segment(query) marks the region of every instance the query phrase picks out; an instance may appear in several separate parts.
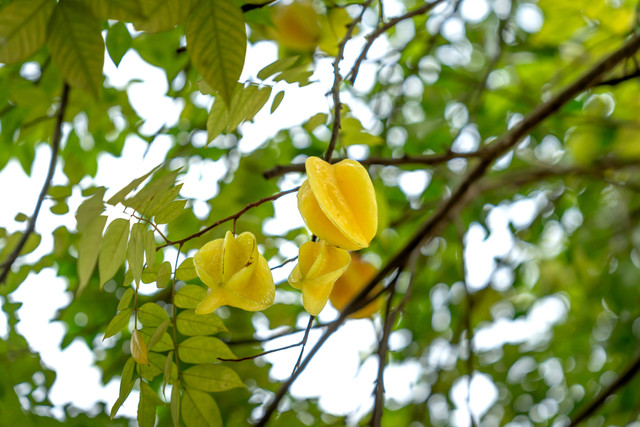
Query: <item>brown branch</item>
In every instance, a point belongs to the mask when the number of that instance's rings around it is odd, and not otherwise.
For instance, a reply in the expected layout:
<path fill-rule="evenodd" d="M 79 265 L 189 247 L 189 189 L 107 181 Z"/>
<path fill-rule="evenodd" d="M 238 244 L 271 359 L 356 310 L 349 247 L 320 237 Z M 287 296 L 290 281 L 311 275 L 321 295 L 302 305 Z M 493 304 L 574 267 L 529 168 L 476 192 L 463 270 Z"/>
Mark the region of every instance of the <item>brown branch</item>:
<path fill-rule="evenodd" d="M 138 216 L 134 214 L 131 214 L 131 218 L 132 217 L 139 220 L 144 222 L 151 226 L 161 237 L 167 244 L 169 241 L 156 224 L 150 220 L 141 216 Z"/>
<path fill-rule="evenodd" d="M 391 19 L 378 27 L 365 37 L 367 41 L 360 54 L 353 66 L 349 74 L 349 80 L 352 85 L 354 84 L 358 74 L 361 63 L 365 60 L 369 50 L 377 38 L 390 29 L 399 23 L 407 19 L 426 13 L 443 1 L 444 0 L 437 0 L 431 3 L 427 3 L 403 15 Z"/>
<path fill-rule="evenodd" d="M 242 209 L 234 214 L 219 220 L 199 231 L 185 238 L 175 241 L 169 241 L 157 247 L 157 250 L 168 246 L 182 244 L 192 239 L 199 237 L 209 231 L 222 224 L 232 220 L 236 220 L 249 210 L 267 202 L 276 200 L 285 195 L 299 191 L 300 186 L 295 188 L 283 191 L 248 204 Z"/>
<path fill-rule="evenodd" d="M 302 347 L 298 358 L 296 363 L 293 368 L 292 375 L 295 374 L 296 370 L 299 368 L 304 352 L 305 347 L 307 342 L 308 336 L 312 327 L 313 322 L 315 318 L 315 316 L 311 315 L 309 319 L 309 321 L 307 327 L 306 327 L 303 339 L 301 343 Z"/>
<path fill-rule="evenodd" d="M 352 37 L 356 26 L 361 21 L 364 14 L 373 0 L 367 0 L 362 6 L 362 11 L 348 26 L 345 35 L 338 46 L 338 52 L 333 62 L 333 66 L 334 80 L 331 91 L 334 105 L 334 110 L 332 132 L 328 147 L 324 156 L 324 161 L 330 161 L 336 145 L 341 125 L 341 114 L 342 104 L 340 98 L 340 85 L 343 79 L 338 67 L 344 56 L 344 52 L 346 44 Z"/>
<path fill-rule="evenodd" d="M 556 112 L 567 102 L 584 90 L 591 87 L 618 63 L 636 52 L 640 46 L 640 33 L 629 39 L 624 45 L 594 66 L 580 78 L 547 101 L 541 104 L 531 112 L 524 119 L 485 149 L 479 163 L 471 171 L 453 192 L 449 198 L 443 202 L 433 215 L 415 232 L 413 236 L 397 254 L 389 260 L 379 272 L 345 308 L 336 321 L 330 325 L 303 361 L 294 375 L 282 385 L 258 422 L 258 426 L 265 426 L 291 385 L 304 370 L 322 346 L 344 321 L 347 315 L 353 312 L 358 300 L 365 298 L 381 280 L 394 270 L 405 264 L 407 258 L 415 248 L 435 236 L 466 203 L 472 194 L 471 189 L 477 181 L 482 178 L 492 163 L 499 157 L 515 145 L 536 126 L 545 119 Z"/>
<path fill-rule="evenodd" d="M 639 69 L 629 74 L 618 77 L 613 78 L 599 82 L 596 86 L 614 86 L 636 78 L 640 77 L 640 69 Z"/>
<path fill-rule="evenodd" d="M 614 382 L 598 395 L 579 412 L 570 422 L 569 427 L 572 427 L 577 425 L 588 418 L 592 414 L 604 403 L 606 399 L 612 395 L 636 376 L 640 370 L 640 353 L 627 367 Z"/>
<path fill-rule="evenodd" d="M 295 257 L 287 259 L 280 264 L 270 268 L 270 270 L 273 270 L 281 268 L 290 263 L 298 259 L 298 256 L 295 256 Z"/>
<path fill-rule="evenodd" d="M 65 83 L 62 90 L 60 105 L 56 117 L 56 123 L 52 140 L 52 147 L 51 158 L 47 175 L 35 207 L 34 211 L 29 220 L 27 228 L 18 243 L 14 249 L 1 266 L 3 271 L 0 274 L 0 285 L 4 283 L 8 276 L 14 263 L 19 256 L 29 237 L 33 233 L 38 215 L 51 183 L 56 167 L 59 148 L 62 136 L 62 126 L 64 119 L 64 115 L 68 104 L 69 86 Z"/>
<path fill-rule="evenodd" d="M 379 165 L 389 166 L 412 165 L 436 165 L 441 164 L 453 159 L 460 158 L 475 158 L 484 156 L 484 147 L 477 151 L 461 153 L 450 151 L 445 153 L 416 156 L 411 156 L 405 155 L 401 157 L 394 158 L 378 157 L 370 157 L 359 162 L 364 166 Z M 298 164 L 278 165 L 262 173 L 265 179 L 270 179 L 291 172 L 304 172 L 305 168 L 304 163 Z M 343 159 L 332 159 L 330 163 L 337 163 Z"/>

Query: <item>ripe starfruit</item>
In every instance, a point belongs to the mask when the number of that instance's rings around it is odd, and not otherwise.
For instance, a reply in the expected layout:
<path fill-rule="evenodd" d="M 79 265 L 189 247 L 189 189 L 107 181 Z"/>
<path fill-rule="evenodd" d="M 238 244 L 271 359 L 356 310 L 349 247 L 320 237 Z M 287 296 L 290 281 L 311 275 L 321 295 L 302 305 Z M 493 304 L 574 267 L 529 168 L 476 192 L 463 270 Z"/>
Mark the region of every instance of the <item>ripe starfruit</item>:
<path fill-rule="evenodd" d="M 368 246 L 377 232 L 378 214 L 375 190 L 366 169 L 358 162 L 346 159 L 332 165 L 317 157 L 309 157 L 305 163 L 308 178 L 302 185 L 298 193 L 298 206 L 305 223 L 311 232 L 332 245 L 349 250 L 357 250 Z"/>
<path fill-rule="evenodd" d="M 313 51 L 317 45 L 321 37 L 321 29 L 319 21 L 319 16 L 313 6 L 311 1 L 305 0 L 301 1 L 299 0 L 287 5 L 279 5 L 269 8 L 271 12 L 271 19 L 275 28 L 273 32 L 273 36 L 281 45 L 293 50 L 302 52 Z"/>
<path fill-rule="evenodd" d="M 337 310 L 342 311 L 353 298 L 375 277 L 377 270 L 375 266 L 363 260 L 357 254 L 352 254 L 351 262 L 348 268 L 345 272 L 335 283 L 329 298 L 332 304 Z M 366 306 L 348 316 L 352 318 L 363 318 L 370 317 L 380 309 L 381 299 L 377 298 Z"/>
<path fill-rule="evenodd" d="M 323 240 L 319 242 L 306 242 L 299 249 L 298 264 L 293 270 L 288 279 L 291 286 L 302 291 L 304 308 L 310 314 L 314 316 L 319 314 L 325 306 L 335 282 L 346 270 L 350 262 L 350 254 L 346 251 L 331 245 Z"/>
<path fill-rule="evenodd" d="M 255 236 L 249 232 L 245 232 L 236 237 L 228 231 L 224 238 L 214 240 L 204 245 L 194 256 L 194 265 L 198 276 L 209 288 L 208 294 L 196 308 L 196 313 L 202 314 L 211 313 L 219 307 L 225 305 L 236 307 L 249 311 L 263 310 L 272 304 L 275 296 L 275 287 L 272 275 L 266 260 L 258 251 Z"/>

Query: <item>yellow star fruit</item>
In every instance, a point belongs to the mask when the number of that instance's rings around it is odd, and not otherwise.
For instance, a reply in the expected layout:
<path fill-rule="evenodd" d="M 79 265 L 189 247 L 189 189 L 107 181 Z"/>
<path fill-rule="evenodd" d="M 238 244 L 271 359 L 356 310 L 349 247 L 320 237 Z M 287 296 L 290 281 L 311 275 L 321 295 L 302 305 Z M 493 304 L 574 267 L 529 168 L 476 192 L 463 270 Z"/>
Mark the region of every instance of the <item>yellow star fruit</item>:
<path fill-rule="evenodd" d="M 211 313 L 219 307 L 225 305 L 236 307 L 249 311 L 263 310 L 272 304 L 275 296 L 275 287 L 272 275 L 266 260 L 258 251 L 255 236 L 249 232 L 245 232 L 236 237 L 228 231 L 224 238 L 214 240 L 204 245 L 194 256 L 194 266 L 199 277 L 209 288 L 209 292 L 196 308 L 196 313 L 202 314 Z"/>
<path fill-rule="evenodd" d="M 298 260 L 298 264 L 293 270 L 288 279 L 291 286 L 302 291 L 303 297 L 303 306 L 308 313 L 314 316 L 318 315 L 326 305 L 334 283 L 346 270 L 350 262 L 350 256 L 347 251 L 330 245 L 325 241 L 321 240 L 320 242 L 307 242 L 300 247 Z"/>
<path fill-rule="evenodd" d="M 349 250 L 356 250 L 367 247 L 377 232 L 378 212 L 375 191 L 367 170 L 358 162 L 346 159 L 332 165 L 317 157 L 309 157 L 305 163 L 308 178 L 301 187 L 298 193 L 298 206 L 305 223 L 311 232 L 332 245 Z"/>
<path fill-rule="evenodd" d="M 270 8 L 272 12 L 271 18 L 275 28 L 273 35 L 276 40 L 284 47 L 297 51 L 313 51 L 317 45 L 321 36 L 321 30 L 317 13 L 313 7 L 311 1 L 294 1 L 293 3 L 282 6 L 280 5 Z"/>
<path fill-rule="evenodd" d="M 377 270 L 373 265 L 363 260 L 357 255 L 353 253 L 350 265 L 343 275 L 337 280 L 332 290 L 329 298 L 332 304 L 337 310 L 342 311 L 353 298 L 375 277 Z M 380 309 L 381 299 L 377 298 L 366 306 L 348 316 L 354 318 L 364 318 L 369 317 L 375 313 Z"/>

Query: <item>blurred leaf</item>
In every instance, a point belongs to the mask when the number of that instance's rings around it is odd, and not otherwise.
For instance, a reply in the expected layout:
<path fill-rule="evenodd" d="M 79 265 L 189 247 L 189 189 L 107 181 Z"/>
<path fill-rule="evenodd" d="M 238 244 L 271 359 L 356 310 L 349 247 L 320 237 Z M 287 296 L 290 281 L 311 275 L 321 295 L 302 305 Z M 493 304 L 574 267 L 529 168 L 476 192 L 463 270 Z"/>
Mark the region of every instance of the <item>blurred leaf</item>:
<path fill-rule="evenodd" d="M 290 68 L 294 64 L 296 63 L 300 56 L 293 56 L 291 57 L 287 57 L 280 59 L 278 59 L 260 70 L 257 75 L 258 79 L 265 80 L 274 75 L 282 72 Z"/>
<path fill-rule="evenodd" d="M 194 4 L 194 0 L 139 0 L 145 20 L 135 22 L 135 26 L 138 31 L 155 32 L 167 31 L 177 25 L 182 24 L 189 14 Z"/>
<path fill-rule="evenodd" d="M 15 1 L 0 10 L 0 63 L 11 64 L 26 60 L 42 48 L 46 40 L 46 29 L 56 4 L 55 0 L 33 0 L 31 1 Z"/>
<path fill-rule="evenodd" d="M 274 99 L 271 106 L 270 113 L 273 114 L 280 105 L 283 99 L 284 99 L 285 93 L 284 91 L 279 91 L 274 97 Z"/>
<path fill-rule="evenodd" d="M 120 311 L 126 308 L 128 308 L 134 295 L 134 291 L 132 288 L 128 288 L 122 296 L 116 310 Z"/>
<path fill-rule="evenodd" d="M 150 176 L 163 165 L 158 165 L 147 173 L 140 177 L 135 179 L 128 184 L 108 200 L 107 203 L 114 206 L 123 201 L 128 195 Z"/>
<path fill-rule="evenodd" d="M 106 39 L 106 45 L 109 55 L 116 66 L 118 66 L 122 58 L 132 45 L 132 38 L 125 24 L 120 21 L 109 28 Z"/>
<path fill-rule="evenodd" d="M 113 277 L 120 267 L 124 264 L 127 247 L 127 243 L 129 236 L 129 220 L 118 218 L 110 223 L 100 243 L 100 252 L 98 262 L 98 266 L 101 286 Z"/>
<path fill-rule="evenodd" d="M 156 254 L 156 246 L 155 235 L 153 230 L 148 230 L 145 234 L 144 244 L 144 248 L 146 263 L 148 268 L 151 269 L 154 267 L 154 262 Z"/>
<path fill-rule="evenodd" d="M 108 338 L 116 334 L 128 325 L 130 320 L 131 316 L 133 310 L 130 308 L 126 308 L 118 312 L 108 325 L 105 332 L 103 340 Z"/>
<path fill-rule="evenodd" d="M 146 232 L 146 226 L 142 223 L 135 223 L 132 227 L 128 245 L 127 256 L 127 260 L 134 280 L 136 284 L 139 284 L 141 279 L 144 262 L 144 236 Z"/>
<path fill-rule="evenodd" d="M 113 419 L 117 413 L 117 412 L 129 395 L 135 383 L 135 379 L 133 375 L 135 368 L 135 360 L 132 358 L 128 358 L 124 366 L 120 381 L 120 389 L 118 398 L 112 407 L 110 414 L 110 418 Z"/>
<path fill-rule="evenodd" d="M 185 388 L 184 395 L 182 399 L 181 411 L 183 420 L 187 427 L 196 427 L 200 426 L 215 427 L 221 427 L 223 424 L 219 409 L 214 399 L 208 394 L 189 388 Z"/>
<path fill-rule="evenodd" d="M 164 336 L 167 329 L 171 322 L 171 320 L 170 319 L 166 319 L 163 323 L 158 326 L 156 330 L 150 338 L 148 344 L 148 349 L 151 350 Z"/>
<path fill-rule="evenodd" d="M 200 364 L 187 369 L 183 373 L 183 377 L 187 385 L 198 390 L 212 392 L 223 391 L 235 388 L 246 388 L 235 371 L 228 367 L 220 365 L 206 364 Z"/>

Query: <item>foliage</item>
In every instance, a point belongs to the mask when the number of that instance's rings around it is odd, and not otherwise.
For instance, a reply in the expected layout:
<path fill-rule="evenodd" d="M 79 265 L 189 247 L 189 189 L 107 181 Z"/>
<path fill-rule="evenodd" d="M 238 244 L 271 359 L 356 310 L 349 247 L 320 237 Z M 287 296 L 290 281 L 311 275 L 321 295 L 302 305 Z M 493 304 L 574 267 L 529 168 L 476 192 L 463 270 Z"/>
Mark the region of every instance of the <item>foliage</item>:
<path fill-rule="evenodd" d="M 65 425 L 126 425 L 128 420 L 114 417 L 133 390 L 139 391 L 137 422 L 141 425 L 232 426 L 253 422 L 272 425 L 368 423 L 372 425 L 515 425 L 580 423 L 620 425 L 638 420 L 640 314 L 638 276 L 640 265 L 638 110 L 640 101 L 637 3 L 632 1 L 525 1 L 303 0 L 292 2 L 224 0 L 4 0 L 0 10 L 0 171 L 16 163 L 31 176 L 37 148 L 51 146 L 49 171 L 33 212 L 17 212 L 15 223 L 0 227 L 0 299 L 8 330 L 0 344 L 0 412 L 6 425 L 55 425 L 49 393 L 56 376 L 18 331 L 20 305 L 15 298 L 28 276 L 51 270 L 64 280 L 73 298 L 54 318 L 66 326 L 63 348 L 78 338 L 104 354 L 96 363 L 104 382 L 118 378 L 119 398 L 86 413 L 70 406 L 61 409 Z M 304 216 L 345 215 L 351 218 L 338 232 L 350 233 L 361 225 L 376 237 L 354 257 L 380 266 L 351 274 L 348 296 L 334 296 L 341 309 L 300 357 L 289 380 L 278 383 L 269 377 L 269 364 L 250 361 L 270 343 L 256 333 L 256 324 L 266 320 L 275 337 L 298 332 L 299 319 L 310 322 L 302 341 L 306 343 L 314 318 L 305 314 L 300 293 L 285 282 L 276 284 L 275 304 L 258 314 L 237 309 L 196 310 L 208 293 L 192 256 L 209 241 L 234 243 L 236 230 L 257 246 L 232 250 L 261 261 L 260 274 L 289 264 L 288 243 L 312 248 L 309 233 L 302 226 L 274 236 L 263 224 L 275 214 L 274 202 L 297 191 L 304 178 L 304 160 L 315 156 L 330 160 L 356 158 L 366 167 L 376 194 L 355 183 L 369 181 L 363 170 L 354 175 L 314 170 L 302 191 L 316 203 Z M 362 366 L 372 359 L 378 365 L 372 404 L 362 401 L 360 415 L 331 414 L 316 400 L 286 399 L 289 388 L 344 322 L 372 322 L 379 336 L 374 349 L 362 349 Z M 135 55 L 164 72 L 168 97 L 180 107 L 179 117 L 149 132 L 130 82 L 120 86 L 104 73 Z M 96 177 L 106 155 L 118 157 L 134 137 L 151 148 L 164 138 L 171 142 L 164 162 L 123 187 L 98 185 Z M 280 112 L 306 109 L 289 101 L 313 86 L 327 91 L 327 101 L 299 122 L 264 138 L 260 147 L 242 148 L 249 126 L 287 118 Z M 310 265 L 331 258 L 325 249 L 296 268 L 295 282 L 311 300 L 327 301 L 338 269 L 309 273 Z M 385 399 L 385 371 L 410 364 L 419 365 L 410 400 Z M 214 196 L 185 196 L 182 181 L 200 166 L 222 168 Z M 363 208 L 352 212 L 334 204 L 333 179 Z M 278 59 L 262 68 L 243 74 L 266 46 L 278 46 Z M 59 217 L 50 236 L 39 235 L 36 219 L 44 209 Z M 323 279 L 322 296 L 311 295 L 309 283 Z M 251 268 L 235 264 L 238 275 Z"/>

